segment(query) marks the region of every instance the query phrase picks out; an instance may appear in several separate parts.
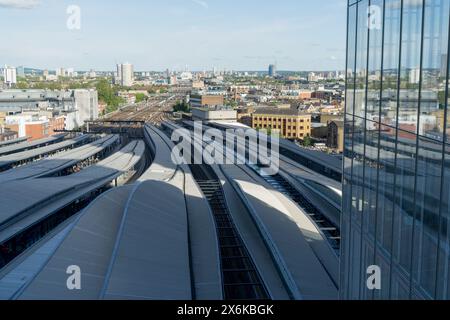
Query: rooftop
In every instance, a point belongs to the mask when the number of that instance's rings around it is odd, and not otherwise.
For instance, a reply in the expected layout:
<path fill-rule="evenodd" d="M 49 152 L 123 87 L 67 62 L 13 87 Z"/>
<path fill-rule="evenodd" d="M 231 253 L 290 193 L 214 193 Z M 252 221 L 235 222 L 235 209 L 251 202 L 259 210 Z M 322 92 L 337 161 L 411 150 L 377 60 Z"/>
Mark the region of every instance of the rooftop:
<path fill-rule="evenodd" d="M 287 108 L 263 107 L 265 108 L 260 108 L 256 110 L 254 114 L 257 115 L 274 115 L 293 116 L 308 116 L 310 115 L 292 108 L 288 109 Z"/>

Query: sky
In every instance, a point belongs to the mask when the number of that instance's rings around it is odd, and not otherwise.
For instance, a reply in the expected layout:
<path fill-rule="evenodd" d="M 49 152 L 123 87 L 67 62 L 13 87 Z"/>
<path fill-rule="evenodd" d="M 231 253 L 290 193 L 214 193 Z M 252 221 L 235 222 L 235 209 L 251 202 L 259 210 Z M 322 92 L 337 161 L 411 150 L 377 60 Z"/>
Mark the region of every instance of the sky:
<path fill-rule="evenodd" d="M 345 70 L 346 0 L 125 0 L 0 0 L 0 65 L 22 66 L 53 70 L 60 67 L 73 68 L 77 70 L 114 70 L 116 63 L 129 62 L 135 65 L 135 70 L 142 71 L 183 70 L 187 68 L 192 71 L 210 70 L 214 67 L 229 70 L 266 70 L 269 64 L 276 63 L 279 70 L 304 71 Z M 75 5 L 80 9 L 79 20 L 76 10 L 67 12 L 70 5 Z"/>

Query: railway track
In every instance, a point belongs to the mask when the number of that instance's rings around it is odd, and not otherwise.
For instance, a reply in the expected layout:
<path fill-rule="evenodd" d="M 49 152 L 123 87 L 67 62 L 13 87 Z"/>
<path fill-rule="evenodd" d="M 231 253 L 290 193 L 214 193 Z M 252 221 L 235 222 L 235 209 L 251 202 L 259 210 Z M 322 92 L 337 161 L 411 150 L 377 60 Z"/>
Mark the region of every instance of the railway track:
<path fill-rule="evenodd" d="M 137 105 L 125 107 L 116 113 L 107 118 L 106 120 L 111 121 L 143 121 L 147 123 L 154 124 L 159 124 L 169 118 L 168 116 L 171 111 L 173 106 L 171 102 L 174 97 L 171 97 L 162 101 L 152 101 L 146 104 Z"/>
<path fill-rule="evenodd" d="M 249 253 L 241 238 L 230 213 L 227 206 L 221 182 L 210 167 L 205 165 L 192 165 L 190 167 L 194 177 L 207 200 L 210 206 L 216 225 L 217 233 L 220 249 L 221 264 L 223 283 L 223 287 L 225 300 L 269 300 L 269 295 Z"/>
<path fill-rule="evenodd" d="M 279 174 L 273 176 L 269 176 L 263 173 L 263 167 L 259 165 L 253 165 L 246 163 L 247 167 L 251 169 L 276 190 L 280 192 L 295 202 L 308 216 L 324 236 L 328 243 L 338 257 L 340 255 L 341 237 L 340 226 L 334 225 L 328 217 L 324 214 L 309 200 L 302 194 L 287 180 Z M 224 152 L 226 152 L 227 147 L 224 145 Z M 187 129 L 192 130 L 188 126 Z M 233 152 L 237 152 L 236 148 Z"/>

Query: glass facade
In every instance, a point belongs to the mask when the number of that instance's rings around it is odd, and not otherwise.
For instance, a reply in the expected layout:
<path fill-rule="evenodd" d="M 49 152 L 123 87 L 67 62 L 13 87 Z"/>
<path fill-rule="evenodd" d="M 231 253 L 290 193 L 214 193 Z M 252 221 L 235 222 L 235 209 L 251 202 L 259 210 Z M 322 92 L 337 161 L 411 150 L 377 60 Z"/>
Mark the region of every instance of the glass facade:
<path fill-rule="evenodd" d="M 346 299 L 450 299 L 450 159 L 449 84 L 449 54 L 450 0 L 348 0 L 347 70 L 345 149 L 343 183 L 343 195 L 341 273 L 341 298 Z M 367 285 L 368 268 L 374 265 L 381 268 L 381 290 L 370 290 Z"/>

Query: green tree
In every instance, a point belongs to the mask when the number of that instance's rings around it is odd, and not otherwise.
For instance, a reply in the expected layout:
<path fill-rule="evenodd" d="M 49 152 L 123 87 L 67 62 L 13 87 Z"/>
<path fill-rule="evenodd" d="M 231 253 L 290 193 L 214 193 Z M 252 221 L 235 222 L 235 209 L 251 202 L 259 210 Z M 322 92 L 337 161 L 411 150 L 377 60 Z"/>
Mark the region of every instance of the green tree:
<path fill-rule="evenodd" d="M 100 101 L 102 101 L 107 104 L 107 113 L 110 113 L 116 111 L 120 105 L 120 104 L 124 103 L 124 100 L 118 96 L 118 90 L 117 88 L 113 88 L 110 84 L 106 79 L 102 79 L 96 84 L 96 88 L 98 92 L 98 96 Z"/>
<path fill-rule="evenodd" d="M 29 87 L 28 83 L 27 83 L 23 81 L 22 81 L 17 84 L 17 88 L 20 89 L 25 90 L 23 89 L 28 89 Z"/>
<path fill-rule="evenodd" d="M 238 104 L 236 101 L 232 100 L 226 100 L 225 103 L 225 105 L 227 105 L 233 108 L 235 108 L 239 105 Z"/>
<path fill-rule="evenodd" d="M 141 93 L 137 93 L 136 96 L 136 103 L 140 103 L 145 101 L 147 100 L 147 96 L 145 94 Z"/>
<path fill-rule="evenodd" d="M 303 144 L 305 147 L 309 147 L 312 146 L 313 143 L 311 138 L 310 136 L 306 136 L 303 140 Z"/>
<path fill-rule="evenodd" d="M 189 113 L 190 111 L 190 105 L 183 101 L 177 101 L 177 102 L 173 108 L 174 112 L 184 112 Z"/>

